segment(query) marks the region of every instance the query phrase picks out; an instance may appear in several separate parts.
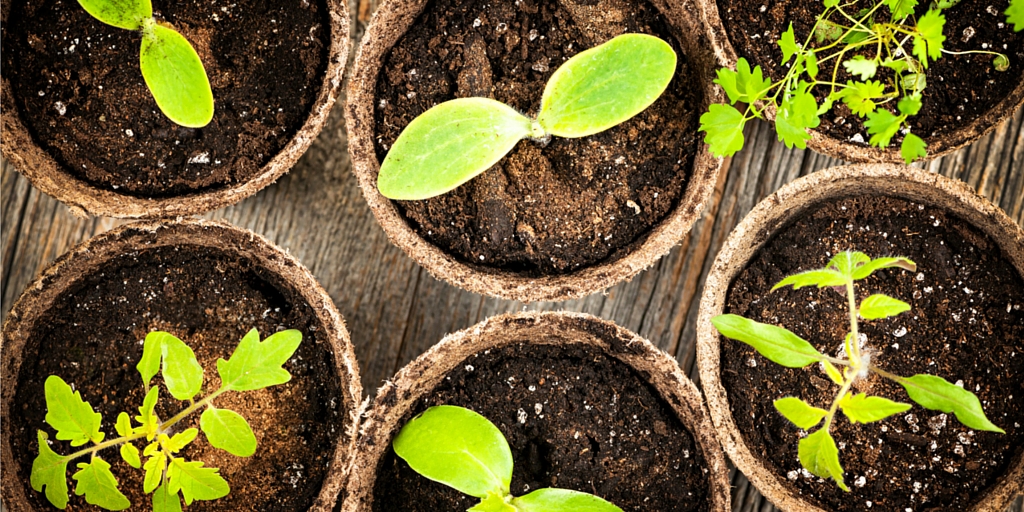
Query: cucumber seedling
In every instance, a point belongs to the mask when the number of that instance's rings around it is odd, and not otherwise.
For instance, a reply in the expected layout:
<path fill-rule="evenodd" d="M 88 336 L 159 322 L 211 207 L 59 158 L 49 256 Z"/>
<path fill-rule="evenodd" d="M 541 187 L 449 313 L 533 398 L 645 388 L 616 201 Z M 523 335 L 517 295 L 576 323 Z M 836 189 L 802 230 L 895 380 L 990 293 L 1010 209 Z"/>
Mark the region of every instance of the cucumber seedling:
<path fill-rule="evenodd" d="M 789 67 L 784 77 L 776 83 L 764 76 L 760 66 L 751 67 L 747 59 L 739 58 L 735 70 L 720 68 L 715 82 L 725 90 L 731 104 L 712 104 L 700 119 L 700 131 L 706 132 L 705 141 L 715 156 L 731 156 L 744 147 L 743 130 L 747 121 L 762 117 L 770 105 L 776 110 L 775 125 L 779 140 L 789 147 L 805 148 L 811 137 L 807 130 L 820 126 L 820 116 L 830 111 L 838 101 L 847 105 L 852 113 L 862 118 L 872 146 L 887 148 L 898 132 L 904 136 L 899 150 L 906 163 L 927 156 L 927 143 L 912 131 L 908 120 L 920 111 L 924 92 L 928 84 L 927 68 L 944 55 L 978 54 L 988 56 L 995 71 L 1006 71 L 1010 63 L 1007 55 L 989 50 L 955 51 L 944 49 L 945 10 L 956 5 L 961 0 L 935 0 L 921 16 L 914 14 L 920 0 L 874 0 L 867 2 L 823 0 L 823 10 L 802 43 L 798 42 L 792 22 L 777 43 L 784 56 L 778 67 Z M 1006 15 L 1016 31 L 1024 30 L 1024 0 L 1012 0 Z M 840 68 L 858 79 L 839 83 L 837 78 Z M 828 91 L 820 103 L 813 92 Z M 746 103 L 745 110 L 735 108 L 736 103 Z"/>
<path fill-rule="evenodd" d="M 866 278 L 878 270 L 895 267 L 916 271 L 916 264 L 904 257 L 885 257 L 872 259 L 863 253 L 844 251 L 832 258 L 825 268 L 807 271 L 787 277 L 772 287 L 772 291 L 790 285 L 795 289 L 808 286 L 831 287 L 842 290 L 847 297 L 850 328 L 843 344 L 846 359 L 834 358 L 821 353 L 805 340 L 783 327 L 756 322 L 734 314 L 718 315 L 711 320 L 721 335 L 746 343 L 767 359 L 789 368 L 800 368 L 819 363 L 824 372 L 839 388 L 828 410 L 815 407 L 796 397 L 785 397 L 774 401 L 775 408 L 786 418 L 800 429 L 808 431 L 821 426 L 799 441 L 798 455 L 801 465 L 809 472 L 822 478 L 834 480 L 841 489 L 849 491 L 844 479 L 837 446 L 829 431 L 839 409 L 853 424 L 875 422 L 910 409 L 912 404 L 900 403 L 882 397 L 850 392 L 853 384 L 873 373 L 903 386 L 911 400 L 928 409 L 954 414 L 961 423 L 972 429 L 1005 433 L 985 416 L 978 397 L 971 392 L 940 377 L 926 374 L 904 377 L 893 374 L 877 366 L 869 351 L 862 350 L 858 328 L 858 317 L 868 321 L 896 316 L 912 308 L 908 303 L 882 294 L 874 294 L 857 303 L 854 283 Z"/>
<path fill-rule="evenodd" d="M 154 18 L 151 0 L 77 0 L 87 12 L 100 21 L 119 28 L 142 31 L 142 39 L 139 63 L 144 80 L 159 108 L 171 121 L 184 127 L 199 128 L 206 126 L 212 119 L 214 111 L 214 100 L 208 77 L 197 53 L 188 40 L 167 23 L 158 21 Z"/>
<path fill-rule="evenodd" d="M 66 473 L 69 462 L 88 455 L 88 462 L 77 462 L 75 495 L 84 495 L 87 503 L 109 510 L 124 510 L 132 505 L 120 491 L 110 464 L 99 457 L 98 451 L 120 446 L 120 456 L 132 467 L 145 470 L 143 491 L 152 494 L 152 511 L 157 512 L 182 512 L 179 492 L 188 506 L 195 500 L 216 500 L 229 494 L 231 488 L 216 468 L 204 467 L 203 461 L 189 461 L 178 453 L 196 438 L 201 429 L 211 446 L 241 457 L 253 456 L 257 447 L 256 438 L 245 418 L 233 411 L 214 407 L 214 400 L 226 393 L 256 390 L 288 382 L 292 375 L 282 367 L 300 345 L 303 336 L 296 330 L 279 331 L 261 342 L 258 330 L 252 329 L 242 339 L 228 360 L 218 359 L 217 368 L 221 383 L 217 390 L 195 402 L 203 383 L 203 370 L 190 347 L 169 333 L 155 330 L 146 336 L 141 360 L 137 366 L 146 393 L 134 426 L 127 411 L 119 413 L 114 427 L 119 437 L 107 440 L 100 428 L 102 416 L 59 376 L 50 375 L 45 382 L 46 422 L 56 430 L 56 439 L 70 442 L 72 447 L 92 444 L 68 455 L 60 455 L 51 449 L 46 431 L 38 430 L 39 453 L 32 465 L 30 483 L 35 492 L 43 491 L 51 504 L 60 509 L 66 508 L 69 498 Z M 150 381 L 159 372 L 171 397 L 190 404 L 168 419 L 161 421 L 155 411 L 159 396 L 159 387 L 150 387 Z M 177 431 L 174 426 L 201 409 L 200 429 L 192 428 Z M 145 440 L 145 447 L 141 452 L 133 442 Z"/>
<path fill-rule="evenodd" d="M 513 458 L 507 441 L 499 429 L 485 417 L 471 410 L 456 406 L 442 405 L 431 407 L 404 426 L 392 443 L 396 454 L 408 463 L 413 470 L 431 480 L 444 484 L 461 492 L 481 499 L 469 512 L 622 512 L 620 508 L 594 495 L 566 489 L 544 488 L 517 497 L 509 493 L 513 470 Z"/>
<path fill-rule="evenodd" d="M 665 91 L 675 72 L 677 56 L 668 43 L 656 37 L 642 34 L 624 34 L 574 56 L 559 67 L 548 80 L 542 96 L 539 115 L 533 119 L 496 100 L 477 97 L 455 99 L 436 105 L 414 119 L 401 133 L 382 162 L 378 176 L 378 190 L 387 198 L 401 200 L 420 200 L 443 194 L 463 184 L 500 161 L 521 140 L 527 138 L 547 144 L 551 136 L 575 138 L 593 135 L 622 123 L 646 109 Z"/>

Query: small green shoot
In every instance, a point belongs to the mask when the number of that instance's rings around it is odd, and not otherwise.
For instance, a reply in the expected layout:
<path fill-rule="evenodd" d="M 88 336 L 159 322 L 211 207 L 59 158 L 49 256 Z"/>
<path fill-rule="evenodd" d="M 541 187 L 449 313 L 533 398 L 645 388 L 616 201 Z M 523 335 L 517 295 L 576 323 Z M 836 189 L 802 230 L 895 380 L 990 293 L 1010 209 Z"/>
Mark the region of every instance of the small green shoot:
<path fill-rule="evenodd" d="M 764 76 L 759 65 L 751 69 L 745 58 L 738 59 L 736 70 L 720 69 L 716 81 L 727 94 L 730 105 L 714 104 L 701 116 L 700 123 L 711 152 L 717 156 L 732 156 L 744 146 L 743 130 L 748 120 L 763 117 L 769 105 L 776 109 L 776 132 L 787 147 L 805 148 L 811 137 L 808 130 L 819 127 L 821 117 L 839 102 L 845 103 L 853 114 L 863 119 L 870 145 L 886 149 L 898 133 L 903 135 L 900 151 L 905 163 L 927 156 L 927 143 L 912 131 L 908 119 L 916 115 L 921 108 L 929 64 L 946 55 L 978 54 L 991 56 L 994 70 L 1002 72 L 1009 68 L 1007 55 L 987 50 L 957 52 L 944 49 L 945 10 L 959 3 L 954 1 L 937 1 L 921 17 L 914 14 L 920 0 L 874 0 L 864 9 L 856 9 L 862 4 L 823 0 L 823 10 L 802 42 L 797 40 L 792 23 L 777 42 L 783 54 L 781 66 L 789 69 L 778 83 Z M 1017 31 L 1024 30 L 1024 0 L 1012 0 L 1006 15 Z M 839 83 L 837 78 L 840 68 L 858 79 Z M 828 92 L 820 104 L 812 92 L 823 89 Z M 735 108 L 736 103 L 746 103 L 746 109 Z"/>
<path fill-rule="evenodd" d="M 461 407 L 443 405 L 430 408 L 406 424 L 393 441 L 393 447 L 397 455 L 407 462 L 412 469 L 426 478 L 446 485 L 464 493 L 482 499 L 469 511 L 480 512 L 621 512 L 620 508 L 594 495 L 565 489 L 543 488 L 518 497 L 510 493 L 513 465 L 512 453 L 504 436 L 496 426 L 480 414 Z"/>
<path fill-rule="evenodd" d="M 140 58 L 140 66 L 143 77 L 159 108 L 171 121 L 185 127 L 198 128 L 206 126 L 212 119 L 214 111 L 214 100 L 208 77 L 196 51 L 188 41 L 170 25 L 157 21 L 153 16 L 151 0 L 77 0 L 87 12 L 100 21 L 119 28 L 142 31 Z"/>
<path fill-rule="evenodd" d="M 446 193 L 485 171 L 503 158 L 521 140 L 529 138 L 546 143 L 552 135 L 569 138 L 583 137 L 601 132 L 626 121 L 649 107 L 666 89 L 675 72 L 677 55 L 666 42 L 653 36 L 641 34 L 625 34 L 572 57 L 553 73 L 542 94 L 540 112 L 535 120 L 502 103 L 488 98 L 460 98 L 436 105 L 413 120 L 401 133 L 382 162 L 378 178 L 378 189 L 385 197 L 398 200 L 421 200 Z"/>
<path fill-rule="evenodd" d="M 134 427 L 127 411 L 119 413 L 114 427 L 119 437 L 108 440 L 100 429 L 101 415 L 60 377 L 51 374 L 45 382 L 46 422 L 57 431 L 56 438 L 76 446 L 93 444 L 63 457 L 51 449 L 46 431 L 38 430 L 39 455 L 33 462 L 30 479 L 31 487 L 37 492 L 45 490 L 48 501 L 57 508 L 65 509 L 68 503 L 67 468 L 70 461 L 89 455 L 88 462 L 77 462 L 75 495 L 84 495 L 87 503 L 109 510 L 124 510 L 132 505 L 120 490 L 109 464 L 96 455 L 102 450 L 120 445 L 120 455 L 131 467 L 145 470 L 143 492 L 153 493 L 152 508 L 155 512 L 178 512 L 182 511 L 181 498 L 189 505 L 196 500 L 213 500 L 229 495 L 230 488 L 217 469 L 205 467 L 202 461 L 189 461 L 177 454 L 196 438 L 200 431 L 194 428 L 177 431 L 174 426 L 201 408 L 200 427 L 211 446 L 241 457 L 249 457 L 256 452 L 257 440 L 245 418 L 232 410 L 216 408 L 213 401 L 224 393 L 254 390 L 288 382 L 291 376 L 282 366 L 301 344 L 301 332 L 294 330 L 279 331 L 260 342 L 258 330 L 252 329 L 243 338 L 229 359 L 216 361 L 221 383 L 220 388 L 195 402 L 203 383 L 203 371 L 190 347 L 169 333 L 158 331 L 150 332 L 144 341 L 142 358 L 137 366 L 146 394 Z M 150 380 L 159 373 L 171 397 L 190 404 L 168 420 L 161 421 L 154 412 L 161 392 L 158 387 L 150 387 Z M 141 454 L 134 442 L 143 440 L 146 444 Z"/>
<path fill-rule="evenodd" d="M 910 409 L 911 405 L 851 391 L 853 384 L 873 373 L 903 386 L 911 400 L 928 409 L 954 414 L 961 423 L 972 429 L 1006 433 L 987 419 L 975 394 L 940 377 L 925 374 L 903 377 L 888 372 L 876 366 L 869 353 L 863 351 L 859 341 L 858 318 L 873 320 L 896 316 L 911 309 L 910 304 L 882 294 L 874 294 L 856 303 L 855 282 L 866 278 L 876 271 L 895 267 L 916 271 L 916 264 L 907 258 L 889 257 L 872 259 L 863 253 L 846 251 L 836 255 L 825 268 L 802 272 L 785 278 L 773 287 L 772 291 L 787 286 L 797 289 L 808 286 L 831 287 L 843 290 L 847 297 L 850 326 L 843 345 L 847 360 L 823 355 L 809 343 L 785 328 L 753 321 L 734 314 L 718 315 L 711 321 L 722 335 L 748 344 L 763 356 L 776 363 L 789 368 L 801 368 L 820 362 L 823 372 L 840 388 L 828 409 L 814 407 L 797 397 L 784 397 L 773 402 L 777 411 L 800 429 L 808 431 L 822 425 L 798 442 L 798 457 L 801 465 L 809 472 L 822 478 L 833 479 L 840 488 L 847 491 L 835 441 L 829 432 L 837 413 L 840 409 L 852 424 L 875 422 Z"/>

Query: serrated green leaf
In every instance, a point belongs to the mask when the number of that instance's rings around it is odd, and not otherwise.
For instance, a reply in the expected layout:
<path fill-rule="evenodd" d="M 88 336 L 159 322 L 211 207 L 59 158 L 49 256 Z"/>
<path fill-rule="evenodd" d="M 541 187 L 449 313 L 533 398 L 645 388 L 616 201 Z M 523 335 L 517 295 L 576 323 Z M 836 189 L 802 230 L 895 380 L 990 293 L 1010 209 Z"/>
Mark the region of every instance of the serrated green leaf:
<path fill-rule="evenodd" d="M 901 145 L 901 155 L 906 163 L 909 164 L 918 158 L 923 158 L 927 156 L 927 144 L 919 137 L 912 133 L 907 133 Z"/>
<path fill-rule="evenodd" d="M 876 104 L 874 100 L 885 96 L 885 86 L 878 81 L 858 82 L 847 81 L 847 87 L 840 92 L 840 96 L 845 104 L 856 114 L 861 117 L 864 117 L 876 110 Z"/>
<path fill-rule="evenodd" d="M 744 97 L 740 91 L 737 84 L 738 76 L 737 72 L 727 68 L 720 68 L 716 70 L 717 78 L 712 81 L 721 86 L 727 95 L 733 105 L 741 101 Z"/>
<path fill-rule="evenodd" d="M 169 493 L 167 485 L 162 485 L 154 491 L 153 498 L 153 512 L 182 512 L 182 507 L 180 499 L 177 493 Z"/>
<path fill-rule="evenodd" d="M 408 463 L 411 468 L 428 479 L 445 484 L 469 495 L 484 499 L 490 493 L 498 492 L 508 495 L 514 461 L 509 446 L 500 430 L 491 422 L 476 412 L 460 407 L 442 405 L 429 408 L 404 426 L 392 443 L 396 454 Z"/>
<path fill-rule="evenodd" d="M 860 304 L 859 313 L 861 317 L 867 320 L 872 320 L 891 317 L 910 310 L 911 306 L 905 302 L 882 294 L 873 294 L 863 300 Z"/>
<path fill-rule="evenodd" d="M 795 92 L 783 102 L 776 118 L 776 128 L 779 139 L 785 143 L 788 148 L 796 147 L 802 149 L 806 148 L 806 141 L 811 139 L 808 130 L 817 127 L 820 123 L 817 112 L 818 106 L 813 95 L 807 92 Z"/>
<path fill-rule="evenodd" d="M 838 40 L 843 34 L 843 29 L 839 25 L 827 20 L 819 19 L 816 27 L 814 30 L 814 36 L 816 41 L 820 44 L 827 41 L 830 42 Z"/>
<path fill-rule="evenodd" d="M 39 454 L 33 461 L 30 476 L 30 483 L 33 490 L 40 492 L 45 486 L 45 495 L 50 503 L 60 509 L 65 509 L 69 498 L 66 476 L 68 460 L 54 452 L 48 445 L 46 432 L 39 430 L 37 435 Z"/>
<path fill-rule="evenodd" d="M 726 337 L 740 341 L 751 346 L 763 356 L 780 365 L 792 368 L 800 368 L 825 359 L 825 357 L 806 341 L 787 329 L 773 325 L 760 323 L 734 314 L 726 314 L 714 317 L 711 321 L 718 331 Z"/>
<path fill-rule="evenodd" d="M 184 36 L 172 29 L 149 20 L 144 23 L 140 57 L 140 68 L 144 79 L 155 101 L 162 112 L 172 121 L 182 126 L 193 128 L 202 128 L 212 120 L 214 112 L 214 100 L 211 87 L 203 65 L 196 51 Z"/>
<path fill-rule="evenodd" d="M 225 450 L 234 455 L 242 457 L 248 457 L 254 454 L 257 446 L 257 440 L 245 418 L 233 411 L 225 409 L 218 409 L 210 406 L 201 414 L 200 425 L 210 444 L 216 448 Z"/>
<path fill-rule="evenodd" d="M 161 451 L 151 451 L 150 447 L 155 445 L 151 445 L 145 450 L 144 454 L 150 456 L 143 467 L 146 472 L 144 480 L 144 492 L 147 493 L 153 492 L 160 484 L 167 461 L 166 455 Z"/>
<path fill-rule="evenodd" d="M 914 10 L 918 3 L 918 0 L 886 0 L 886 4 L 892 14 L 893 21 L 899 21 L 913 14 Z"/>
<path fill-rule="evenodd" d="M 939 9 L 930 9 L 927 13 L 919 18 L 913 39 L 913 53 L 925 68 L 927 68 L 929 58 L 934 61 L 941 57 L 941 51 L 946 38 L 943 34 L 945 18 Z"/>
<path fill-rule="evenodd" d="M 185 501 L 186 506 L 191 505 L 194 500 L 214 500 L 226 496 L 230 491 L 229 483 L 219 475 L 219 469 L 203 467 L 204 463 L 200 461 L 186 461 L 180 458 L 174 458 L 168 466 L 168 493 L 175 494 L 180 491 Z"/>
<path fill-rule="evenodd" d="M 121 412 L 118 416 L 117 420 L 115 424 L 115 429 L 119 436 L 123 437 L 127 437 L 133 434 L 133 429 L 131 425 L 131 421 L 129 415 L 125 412 Z"/>
<path fill-rule="evenodd" d="M 169 335 L 164 337 L 161 344 L 163 361 L 161 374 L 169 393 L 178 400 L 191 400 L 201 389 L 203 381 L 203 369 L 198 362 L 192 349 L 178 338 Z"/>
<path fill-rule="evenodd" d="M 801 51 L 799 44 L 796 41 L 792 21 L 787 30 L 781 34 L 781 37 L 778 44 L 783 54 L 783 59 L 782 64 L 784 64 Z"/>
<path fill-rule="evenodd" d="M 79 4 L 91 15 L 100 21 L 113 26 L 129 30 L 137 30 L 142 27 L 143 21 L 154 16 L 150 0 L 78 0 Z"/>
<path fill-rule="evenodd" d="M 147 393 L 144 399 L 143 405 L 139 407 L 140 415 L 136 416 L 136 421 L 142 424 L 132 431 L 136 433 L 147 433 L 147 440 L 151 441 L 157 433 L 159 425 L 159 421 L 154 412 L 155 407 L 158 400 L 159 388 L 153 387 Z"/>
<path fill-rule="evenodd" d="M 177 452 L 184 448 L 196 438 L 198 434 L 198 429 L 194 428 L 190 428 L 175 434 L 172 437 L 168 437 L 164 444 L 165 448 L 173 453 Z"/>
<path fill-rule="evenodd" d="M 883 148 L 887 147 L 900 128 L 903 118 L 895 115 L 883 108 L 879 108 L 873 112 L 869 113 L 864 124 L 871 136 L 869 142 L 872 145 Z"/>
<path fill-rule="evenodd" d="M 853 75 L 859 75 L 861 80 L 865 81 L 875 76 L 877 72 L 878 63 L 874 60 L 867 59 L 861 55 L 857 55 L 851 59 L 844 61 L 843 66 L 847 72 Z"/>
<path fill-rule="evenodd" d="M 72 392 L 71 387 L 62 379 L 55 375 L 51 375 L 46 380 L 44 385 L 47 410 L 45 421 L 57 431 L 56 436 L 57 440 L 70 441 L 72 446 L 80 446 L 90 441 L 98 443 L 104 439 L 105 434 L 99 430 L 102 416 L 94 410 L 90 404 L 82 399 L 79 391 Z"/>
<path fill-rule="evenodd" d="M 84 494 L 87 503 L 101 507 L 105 509 L 114 511 L 127 509 L 131 504 L 127 497 L 118 490 L 118 482 L 110 470 L 110 465 L 99 457 L 93 457 L 89 463 L 77 463 L 79 470 L 71 477 L 76 481 L 75 494 L 79 496 Z"/>
<path fill-rule="evenodd" d="M 773 402 L 773 404 L 780 413 L 800 429 L 808 430 L 818 424 L 829 413 L 826 410 L 811 406 L 800 399 L 795 397 L 784 397 Z"/>
<path fill-rule="evenodd" d="M 122 443 L 120 450 L 120 454 L 123 460 L 131 466 L 137 469 L 142 467 L 142 463 L 140 458 L 140 454 L 138 448 L 130 442 Z"/>
<path fill-rule="evenodd" d="M 297 330 L 284 330 L 267 337 L 263 342 L 259 342 L 259 332 L 253 328 L 243 338 L 232 354 L 229 360 L 219 359 L 216 364 L 222 381 L 222 388 L 238 391 L 246 391 L 259 389 L 288 382 L 292 375 L 281 366 L 296 352 L 302 340 L 302 334 Z"/>
<path fill-rule="evenodd" d="M 620 508 L 605 500 L 593 495 L 577 491 L 553 488 L 542 488 L 534 491 L 526 495 L 512 499 L 512 505 L 520 512 L 623 512 Z"/>
<path fill-rule="evenodd" d="M 843 480 L 843 469 L 838 458 L 838 450 L 834 440 L 826 429 L 822 428 L 799 441 L 798 454 L 801 465 L 811 473 L 822 478 L 830 478 L 836 481 L 837 485 L 845 491 L 850 491 Z"/>
<path fill-rule="evenodd" d="M 819 288 L 844 285 L 846 281 L 840 272 L 830 269 L 819 269 L 799 273 L 788 276 L 773 286 L 771 292 L 786 286 L 792 285 L 795 290 L 807 286 L 816 286 Z"/>
<path fill-rule="evenodd" d="M 743 130 L 746 122 L 745 116 L 735 108 L 729 105 L 717 104 L 710 104 L 709 111 L 700 116 L 700 126 L 699 130 L 705 132 L 704 142 L 708 144 L 711 152 L 718 157 L 731 156 L 743 148 L 744 144 Z"/>
<path fill-rule="evenodd" d="M 852 275 L 853 280 L 860 280 L 866 278 L 876 271 L 881 269 L 898 267 L 910 271 L 916 271 L 916 264 L 912 261 L 904 257 L 882 257 L 871 260 L 861 265 L 857 266 Z"/>
<path fill-rule="evenodd" d="M 1005 12 L 1008 23 L 1012 24 L 1014 31 L 1020 31 L 1024 30 L 1024 0 L 1010 0 L 1009 8 Z"/>
<path fill-rule="evenodd" d="M 831 362 L 826 360 L 822 362 L 826 375 L 837 385 L 842 385 L 844 381 L 843 376 L 839 369 L 834 366 Z"/>
<path fill-rule="evenodd" d="M 1002 429 L 990 422 L 985 415 L 978 398 L 971 392 L 963 388 L 950 383 L 941 377 L 924 374 L 919 374 L 912 377 L 900 379 L 898 382 L 903 385 L 912 400 L 925 408 L 946 413 L 954 413 L 961 423 L 973 429 L 1006 433 Z"/>
<path fill-rule="evenodd" d="M 659 98 L 675 75 L 677 56 L 668 43 L 654 36 L 634 33 L 620 35 L 598 46 L 579 53 L 564 63 L 552 74 L 545 87 L 537 120 L 547 133 L 562 137 L 583 137 L 604 131 L 633 117 L 647 108 Z"/>
<path fill-rule="evenodd" d="M 858 268 L 870 262 L 872 259 L 862 252 L 850 251 L 841 251 L 834 256 L 828 263 L 826 269 L 833 269 L 845 277 L 852 278 Z"/>
<path fill-rule="evenodd" d="M 912 116 L 917 114 L 922 106 L 922 102 L 920 96 L 907 96 L 900 99 L 898 103 L 898 109 L 903 115 Z"/>
<path fill-rule="evenodd" d="M 908 410 L 913 406 L 909 404 L 901 403 L 875 396 L 868 396 L 864 393 L 855 394 L 849 393 L 840 400 L 839 405 L 846 417 L 853 423 L 871 423 Z"/>
<path fill-rule="evenodd" d="M 737 62 L 737 86 L 741 94 L 741 101 L 748 103 L 753 103 L 761 99 L 765 96 L 772 85 L 770 78 L 764 77 L 760 66 L 755 66 L 752 71 L 748 62 L 743 58 L 739 58 Z"/>
<path fill-rule="evenodd" d="M 506 496 L 501 492 L 491 492 L 476 505 L 467 510 L 467 512 L 520 512 L 517 508 L 505 501 Z"/>

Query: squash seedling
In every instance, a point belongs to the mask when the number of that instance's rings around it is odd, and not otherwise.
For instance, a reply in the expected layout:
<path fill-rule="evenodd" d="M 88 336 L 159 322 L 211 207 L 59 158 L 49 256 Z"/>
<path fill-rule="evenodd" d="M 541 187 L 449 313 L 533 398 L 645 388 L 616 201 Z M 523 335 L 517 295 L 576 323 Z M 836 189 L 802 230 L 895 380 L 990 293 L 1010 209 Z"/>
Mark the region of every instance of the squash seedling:
<path fill-rule="evenodd" d="M 203 370 L 190 347 L 167 332 L 153 331 L 145 338 L 142 358 L 137 366 L 146 394 L 134 427 L 128 412 L 120 412 L 114 427 L 119 437 L 105 441 L 105 433 L 100 430 L 102 416 L 60 377 L 51 374 L 45 382 L 46 422 L 56 430 L 56 439 L 70 442 L 71 446 L 92 445 L 67 455 L 60 455 L 50 448 L 46 431 L 38 430 L 39 454 L 32 464 L 30 483 L 35 492 L 45 491 L 45 497 L 57 508 L 64 509 L 69 501 L 66 472 L 69 461 L 89 455 L 88 462 L 79 462 L 72 477 L 76 482 L 75 495 L 84 495 L 87 503 L 109 510 L 124 510 L 132 505 L 118 488 L 118 481 L 110 470 L 111 465 L 97 455 L 102 450 L 120 445 L 120 455 L 131 467 L 145 469 L 143 491 L 152 494 L 152 509 L 156 512 L 181 512 L 180 494 L 188 506 L 195 500 L 214 500 L 230 494 L 229 485 L 216 468 L 204 467 L 203 461 L 189 461 L 177 454 L 197 437 L 199 430 L 194 428 L 176 431 L 175 426 L 191 414 L 201 410 L 200 427 L 211 446 L 241 457 L 248 457 L 256 453 L 257 441 L 245 418 L 233 411 L 214 407 L 214 400 L 225 393 L 256 390 L 288 382 L 292 375 L 282 367 L 300 345 L 303 336 L 296 330 L 279 331 L 261 342 L 258 330 L 252 329 L 242 339 L 228 360 L 218 359 L 217 370 L 221 380 L 219 388 L 198 401 L 194 400 L 203 385 Z M 150 381 L 159 372 L 170 396 L 190 404 L 169 419 L 161 421 L 155 412 L 160 387 L 149 387 Z M 133 442 L 143 440 L 147 443 L 142 453 Z"/>
<path fill-rule="evenodd" d="M 904 257 L 887 257 L 872 259 L 863 253 L 846 251 L 838 254 L 823 269 L 811 270 L 787 277 L 775 285 L 772 290 L 791 285 L 796 289 L 807 286 L 832 287 L 846 294 L 850 324 L 840 356 L 847 359 L 830 357 L 821 353 L 805 340 L 785 328 L 756 322 L 734 314 L 726 314 L 713 317 L 712 322 L 721 335 L 746 343 L 767 359 L 789 368 L 802 368 L 819 362 L 823 372 L 840 388 L 828 409 L 815 407 L 796 397 L 785 397 L 774 401 L 775 408 L 786 418 L 800 429 L 809 431 L 820 424 L 820 428 L 799 440 L 798 459 L 806 470 L 819 477 L 834 480 L 840 488 L 847 491 L 835 441 L 829 432 L 837 412 L 841 410 L 852 424 L 875 422 L 910 409 L 911 405 L 851 391 L 853 384 L 873 373 L 903 386 L 911 400 L 928 409 L 954 414 L 961 423 L 972 429 L 1005 433 L 985 416 L 978 397 L 971 392 L 940 377 L 926 374 L 904 377 L 893 374 L 876 366 L 870 349 L 863 349 L 858 328 L 858 317 L 868 321 L 895 316 L 912 308 L 908 303 L 882 294 L 874 294 L 857 303 L 854 283 L 881 269 L 897 267 L 912 271 L 916 270 L 916 264 Z"/>
<path fill-rule="evenodd" d="M 830 111 L 837 101 L 846 104 L 852 113 L 864 119 L 870 145 L 886 149 L 898 132 L 903 134 L 900 152 L 906 163 L 927 155 L 927 143 L 911 130 L 908 120 L 922 108 L 922 94 L 928 83 L 928 65 L 945 55 L 977 54 L 990 56 L 994 70 L 1006 71 L 1010 64 L 1007 55 L 987 50 L 957 52 L 944 49 L 945 9 L 955 6 L 960 0 L 936 0 L 923 15 L 914 15 L 920 0 L 875 0 L 863 9 L 856 9 L 857 3 L 823 0 L 824 8 L 803 43 L 797 42 L 792 23 L 777 42 L 784 56 L 780 67 L 789 66 L 786 74 L 778 83 L 764 77 L 760 66 L 751 67 L 746 59 L 738 58 L 736 70 L 719 69 L 716 81 L 725 91 L 731 104 L 712 104 L 699 120 L 711 152 L 717 156 L 731 156 L 744 147 L 743 130 L 747 121 L 764 117 L 765 109 L 772 105 L 776 110 L 775 126 L 779 139 L 789 147 L 805 148 L 811 137 L 807 130 L 820 126 L 820 116 Z M 1017 31 L 1024 30 L 1024 0 L 1012 0 L 1006 15 Z M 838 83 L 837 76 L 841 68 L 859 79 Z M 820 104 L 812 92 L 817 88 L 827 88 L 828 93 Z M 743 112 L 734 106 L 737 102 L 747 104 Z"/>
<path fill-rule="evenodd" d="M 510 491 L 513 468 L 513 459 L 509 445 L 500 430 L 485 417 L 471 410 L 455 406 L 442 405 L 431 407 L 404 426 L 393 442 L 394 451 L 415 471 L 426 478 L 449 486 L 461 492 L 481 499 L 469 512 L 622 512 L 620 508 L 598 497 L 582 492 L 553 488 L 538 489 L 523 496 L 513 496 Z"/>
<path fill-rule="evenodd" d="M 413 120 L 401 133 L 382 162 L 378 178 L 378 190 L 386 197 L 399 200 L 420 200 L 443 194 L 463 184 L 500 161 L 520 140 L 528 138 L 545 144 L 552 136 L 575 138 L 598 133 L 624 122 L 646 109 L 665 91 L 675 72 L 676 54 L 666 42 L 656 37 L 642 34 L 624 34 L 574 56 L 559 67 L 551 76 L 542 95 L 539 115 L 533 119 L 496 100 L 476 97 L 451 100 L 434 106 Z"/>
<path fill-rule="evenodd" d="M 113 26 L 129 30 L 142 30 L 142 39 L 140 57 L 140 66 L 143 77 L 160 110 L 173 122 L 185 127 L 198 128 L 206 126 L 212 119 L 214 111 L 214 101 L 211 86 L 199 56 L 187 39 L 169 25 L 154 19 L 151 0 L 77 0 L 87 12 L 100 21 Z"/>

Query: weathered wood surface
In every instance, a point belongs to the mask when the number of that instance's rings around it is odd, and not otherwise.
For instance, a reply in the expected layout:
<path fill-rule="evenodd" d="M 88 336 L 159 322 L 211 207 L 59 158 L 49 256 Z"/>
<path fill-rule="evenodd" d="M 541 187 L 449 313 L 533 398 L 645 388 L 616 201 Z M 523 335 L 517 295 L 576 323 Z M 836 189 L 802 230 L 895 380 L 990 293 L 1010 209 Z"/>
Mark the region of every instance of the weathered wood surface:
<path fill-rule="evenodd" d="M 345 319 L 353 339 L 365 389 L 371 394 L 382 382 L 445 335 L 496 314 L 524 309 L 581 311 L 609 319 L 645 337 L 675 357 L 696 382 L 694 359 L 695 322 L 702 284 L 718 250 L 732 229 L 759 200 L 797 177 L 841 163 L 810 151 L 785 149 L 767 123 L 754 123 L 748 127 L 747 148 L 733 158 L 719 179 L 710 205 L 685 239 L 671 253 L 631 281 L 583 299 L 559 303 L 525 304 L 477 296 L 436 280 L 388 242 L 360 194 L 351 171 L 340 107 L 336 107 L 324 132 L 290 173 L 257 195 L 234 206 L 207 214 L 207 218 L 222 219 L 265 235 L 305 263 L 329 293 Z M 0 295 L 3 316 L 39 271 L 74 245 L 124 222 L 112 219 L 73 217 L 67 208 L 34 188 L 5 161 L 0 176 L 0 244 L 3 250 Z M 1024 110 L 972 146 L 926 165 L 929 170 L 965 181 L 1004 210 L 1017 222 L 1024 226 Z M 733 473 L 734 511 L 775 511 L 738 472 Z M 365 0 L 353 11 L 358 13 L 357 32 L 361 33 L 374 5 Z M 1011 511 L 1024 511 L 1024 498 L 1018 498 Z"/>

